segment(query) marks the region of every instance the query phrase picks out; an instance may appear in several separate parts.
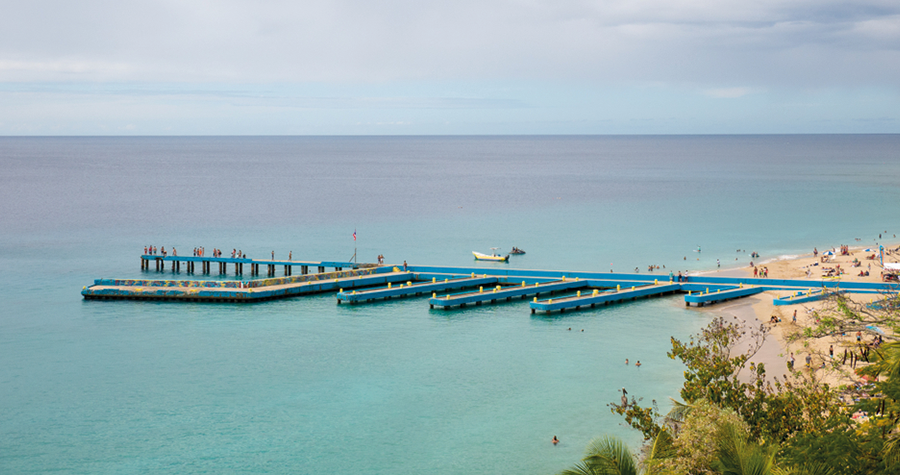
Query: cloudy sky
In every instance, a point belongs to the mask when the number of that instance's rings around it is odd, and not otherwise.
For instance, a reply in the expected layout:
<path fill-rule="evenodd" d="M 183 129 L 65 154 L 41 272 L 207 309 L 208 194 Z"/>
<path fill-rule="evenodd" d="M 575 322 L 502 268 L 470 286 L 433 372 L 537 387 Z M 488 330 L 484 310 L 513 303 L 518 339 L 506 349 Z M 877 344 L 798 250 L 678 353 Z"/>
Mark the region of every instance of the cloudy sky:
<path fill-rule="evenodd" d="M 900 3 L 896 0 L 833 1 L 829 0 L 328 0 L 148 0 L 144 2 L 48 0 L 0 1 L 0 135 L 451 134 L 900 133 Z"/>

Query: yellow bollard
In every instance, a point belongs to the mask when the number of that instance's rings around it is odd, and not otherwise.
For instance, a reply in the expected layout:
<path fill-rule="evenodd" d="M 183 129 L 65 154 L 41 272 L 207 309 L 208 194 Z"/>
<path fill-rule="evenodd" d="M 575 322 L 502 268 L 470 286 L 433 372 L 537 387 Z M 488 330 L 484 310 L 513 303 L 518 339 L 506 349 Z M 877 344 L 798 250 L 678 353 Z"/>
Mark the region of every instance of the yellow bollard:
<path fill-rule="evenodd" d="M 619 284 L 617 284 L 617 291 L 621 291 L 621 285 Z"/>
<path fill-rule="evenodd" d="M 536 282 L 535 285 L 535 287 L 538 287 L 539 286 L 539 282 Z"/>
<path fill-rule="evenodd" d="M 575 281 L 579 281 L 579 277 L 577 277 L 576 276 Z"/>
<path fill-rule="evenodd" d="M 581 290 L 577 291 L 577 297 L 579 297 L 580 299 L 581 295 L 581 291 L 579 291 Z"/>
<path fill-rule="evenodd" d="M 389 281 L 387 287 L 389 289 L 391 289 L 392 285 Z"/>
<path fill-rule="evenodd" d="M 483 274 L 483 278 L 486 278 L 488 276 L 485 274 Z"/>
<path fill-rule="evenodd" d="M 342 293 L 343 291 L 342 287 L 341 289 L 340 287 L 339 292 Z"/>
<path fill-rule="evenodd" d="M 562 276 L 562 281 L 564 282 L 566 281 L 566 277 L 564 276 Z"/>
<path fill-rule="evenodd" d="M 436 292 L 433 292 L 432 294 L 432 298 L 436 298 Z"/>
<path fill-rule="evenodd" d="M 706 288 L 705 293 L 708 294 L 709 294 L 709 290 L 710 289 Z"/>
<path fill-rule="evenodd" d="M 525 287 L 526 286 L 525 281 L 522 281 L 522 287 Z"/>
<path fill-rule="evenodd" d="M 741 282 L 739 285 L 739 289 L 740 287 L 742 290 L 743 286 Z"/>
<path fill-rule="evenodd" d="M 495 289 L 492 290 L 493 293 L 496 293 L 497 291 L 496 287 Z"/>
<path fill-rule="evenodd" d="M 482 293 L 483 291 L 483 286 L 479 286 L 479 293 Z"/>
<path fill-rule="evenodd" d="M 436 277 L 433 277 L 432 282 L 435 283 L 436 281 Z"/>
<path fill-rule="evenodd" d="M 352 293 L 354 295 L 357 293 L 355 289 Z"/>
<path fill-rule="evenodd" d="M 537 297 L 534 297 L 533 300 L 534 303 L 537 303 Z"/>
<path fill-rule="evenodd" d="M 789 297 L 789 300 L 792 300 L 794 295 L 792 293 Z"/>
<path fill-rule="evenodd" d="M 717 289 L 717 293 L 720 293 L 721 291 L 721 289 Z"/>
<path fill-rule="evenodd" d="M 445 281 L 445 283 L 449 281 L 448 277 L 447 279 L 446 277 L 444 283 Z"/>
<path fill-rule="evenodd" d="M 654 279 L 654 285 L 658 285 L 658 279 Z"/>
<path fill-rule="evenodd" d="M 688 292 L 689 297 L 690 296 L 692 292 L 691 291 L 690 289 Z"/>
<path fill-rule="evenodd" d="M 548 304 L 552 304 L 553 300 L 551 299 L 549 299 L 548 302 Z"/>
<path fill-rule="evenodd" d="M 475 273 L 473 272 L 471 275 L 472 279 L 473 278 L 475 277 Z"/>
<path fill-rule="evenodd" d="M 499 286 L 498 284 L 496 287 L 496 290 L 500 290 L 501 288 L 500 284 Z"/>
<path fill-rule="evenodd" d="M 406 283 L 407 286 L 411 286 L 411 281 L 407 281 L 407 285 Z"/>
<path fill-rule="evenodd" d="M 635 290 L 635 286 L 632 286 L 631 290 L 634 291 Z"/>

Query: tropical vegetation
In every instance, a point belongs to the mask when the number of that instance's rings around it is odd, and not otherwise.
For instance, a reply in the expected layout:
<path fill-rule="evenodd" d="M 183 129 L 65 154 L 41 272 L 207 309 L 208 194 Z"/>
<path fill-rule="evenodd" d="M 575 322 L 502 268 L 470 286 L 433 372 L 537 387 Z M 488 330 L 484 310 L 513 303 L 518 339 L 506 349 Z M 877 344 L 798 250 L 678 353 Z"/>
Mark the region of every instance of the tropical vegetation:
<path fill-rule="evenodd" d="M 684 383 L 680 392 L 681 402 L 673 401 L 674 408 L 663 416 L 655 404 L 642 406 L 640 397 L 609 404 L 611 411 L 622 416 L 625 422 L 643 435 L 645 443 L 637 456 L 620 440 L 608 436 L 595 439 L 587 448 L 584 458 L 562 474 L 698 474 L 813 475 L 900 474 L 900 344 L 891 336 L 864 350 L 868 363 L 855 368 L 854 376 L 867 379 L 870 383 L 835 388 L 818 380 L 815 371 L 802 371 L 789 365 L 789 378 L 767 377 L 765 365 L 750 362 L 768 335 L 767 326 L 748 327 L 734 319 L 717 318 L 687 342 L 672 337 L 668 356 L 684 363 Z M 883 327 L 900 330 L 900 313 L 897 298 L 888 296 L 877 305 L 859 306 L 837 295 L 826 310 L 815 318 L 816 326 L 798 338 L 819 338 L 832 332 L 859 331 L 874 332 L 872 321 Z"/>

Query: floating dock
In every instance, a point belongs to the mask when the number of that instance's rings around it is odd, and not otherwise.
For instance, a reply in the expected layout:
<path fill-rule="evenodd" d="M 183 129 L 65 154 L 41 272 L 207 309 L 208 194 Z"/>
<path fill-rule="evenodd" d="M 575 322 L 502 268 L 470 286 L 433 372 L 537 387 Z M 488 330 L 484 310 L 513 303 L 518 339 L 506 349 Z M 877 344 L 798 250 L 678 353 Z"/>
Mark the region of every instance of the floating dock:
<path fill-rule="evenodd" d="M 432 277 L 432 282 L 414 283 L 410 280 L 395 287 L 390 283 L 385 287 L 356 291 L 342 291 L 337 294 L 337 303 L 340 304 L 344 301 L 353 304 L 360 302 L 370 302 L 376 300 L 388 300 L 394 298 L 417 296 L 429 293 L 491 285 L 496 284 L 499 280 L 495 277 L 478 277 L 446 278 L 442 281 L 438 282 L 436 277 Z"/>
<path fill-rule="evenodd" d="M 214 262 L 223 276 L 231 268 L 238 277 L 243 274 L 243 264 L 248 264 L 252 275 L 259 275 L 259 266 L 267 266 L 268 278 L 223 280 L 165 279 L 99 279 L 81 290 L 85 300 L 156 300 L 235 303 L 248 303 L 327 292 L 335 292 L 337 303 L 362 304 L 399 298 L 428 297 L 429 308 L 452 309 L 529 299 L 528 307 L 532 314 L 575 311 L 644 298 L 651 298 L 678 293 L 683 294 L 686 306 L 702 306 L 770 291 L 787 292 L 774 299 L 775 306 L 802 303 L 824 298 L 837 292 L 862 293 L 897 293 L 900 288 L 896 283 L 842 282 L 831 280 L 774 279 L 693 275 L 678 281 L 667 275 L 514 269 L 506 266 L 495 268 L 480 267 L 390 266 L 334 261 L 288 261 L 229 258 L 141 255 L 141 270 L 149 272 L 154 261 L 157 272 L 164 273 L 168 262 L 173 273 L 179 274 L 182 262 L 188 274 L 194 273 L 196 263 L 201 263 L 201 272 L 209 274 Z M 283 277 L 273 277 L 278 266 L 284 266 Z M 292 268 L 301 266 L 301 275 L 293 276 Z"/>

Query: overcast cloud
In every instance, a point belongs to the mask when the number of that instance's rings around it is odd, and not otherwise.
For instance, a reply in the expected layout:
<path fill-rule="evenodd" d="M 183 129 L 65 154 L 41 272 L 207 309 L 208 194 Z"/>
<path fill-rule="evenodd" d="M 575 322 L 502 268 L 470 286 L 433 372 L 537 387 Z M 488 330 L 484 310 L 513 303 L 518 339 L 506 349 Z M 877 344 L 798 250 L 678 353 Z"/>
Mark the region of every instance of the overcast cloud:
<path fill-rule="evenodd" d="M 173 1 L 59 1 L 3 2 L 0 36 L 0 134 L 107 133 L 175 134 L 296 133 L 635 133 L 900 132 L 900 2 L 615 0 L 611 1 L 327 1 Z"/>

